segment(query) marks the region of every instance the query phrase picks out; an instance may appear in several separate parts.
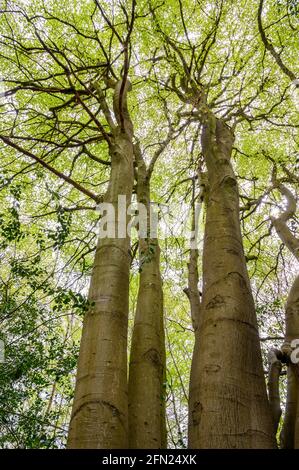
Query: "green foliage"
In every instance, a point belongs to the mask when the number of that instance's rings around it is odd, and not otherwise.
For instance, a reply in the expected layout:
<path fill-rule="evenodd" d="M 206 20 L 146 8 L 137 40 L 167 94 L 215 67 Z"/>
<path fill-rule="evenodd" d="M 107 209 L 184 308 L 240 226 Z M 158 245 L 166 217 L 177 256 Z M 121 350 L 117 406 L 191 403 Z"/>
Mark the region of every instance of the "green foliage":
<path fill-rule="evenodd" d="M 128 75 L 133 87 L 128 97 L 135 138 L 139 141 L 147 165 L 168 136 L 170 123 L 174 128 L 174 134 L 157 160 L 151 179 L 151 202 L 168 205 L 173 224 L 184 225 L 183 215 L 200 193 L 198 188 L 192 193 L 199 167 L 204 170 L 200 141 L 201 130 L 190 99 L 192 86 L 206 94 L 209 108 L 235 130 L 233 162 L 240 190 L 240 218 L 246 259 L 255 297 L 261 338 L 271 338 L 262 342 L 266 370 L 266 354 L 271 345 L 279 345 L 284 332 L 284 303 L 297 269 L 294 260 L 275 234 L 271 221 L 286 205 L 278 191 L 271 190 L 271 179 L 274 163 L 279 176 L 295 194 L 298 189 L 298 179 L 289 177 L 298 163 L 298 102 L 295 88 L 264 45 L 258 30 L 257 17 L 259 1 L 157 0 L 137 2 L 137 13 L 129 43 L 124 47 L 132 5 L 129 1 L 99 1 L 109 20 L 109 24 L 93 0 L 4 0 L 0 15 L 0 114 L 0 307 L 1 337 L 5 343 L 6 361 L 0 365 L 0 447 L 51 448 L 64 447 L 74 386 L 74 377 L 83 317 L 92 306 L 86 297 L 96 244 L 98 215 L 94 208 L 95 202 L 84 189 L 98 196 L 105 194 L 110 174 L 109 148 L 103 134 L 103 128 L 109 138 L 109 126 L 93 84 L 97 83 L 111 110 L 113 90 L 107 86 L 107 78 L 117 80 L 123 76 L 126 50 L 129 58 Z M 172 234 L 160 243 L 165 306 L 167 346 L 167 380 L 165 385 L 169 442 L 170 447 L 184 448 L 187 444 L 188 385 L 193 344 L 193 334 L 188 301 L 182 291 L 187 285 L 189 239 Z M 266 35 L 285 65 L 298 77 L 298 0 L 266 0 L 262 17 Z M 140 266 L 132 260 L 130 295 L 130 338 L 138 288 L 138 274 L 155 253 L 150 243 Z M 199 256 L 203 253 L 204 207 L 200 215 Z M 189 101 L 182 102 L 177 92 L 184 84 Z M 294 216 L 288 227 L 296 234 L 299 219 Z M 2 141 L 1 136 L 11 139 L 22 151 Z M 37 162 L 32 155 L 48 165 L 52 170 Z"/>

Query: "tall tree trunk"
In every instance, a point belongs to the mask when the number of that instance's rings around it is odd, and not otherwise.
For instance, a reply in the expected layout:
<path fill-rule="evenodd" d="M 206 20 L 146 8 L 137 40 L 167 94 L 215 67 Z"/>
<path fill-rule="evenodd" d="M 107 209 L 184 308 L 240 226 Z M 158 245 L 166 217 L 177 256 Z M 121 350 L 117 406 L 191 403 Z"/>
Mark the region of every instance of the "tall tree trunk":
<path fill-rule="evenodd" d="M 281 352 L 277 349 L 269 350 L 268 359 L 269 364 L 268 385 L 268 393 L 269 401 L 273 422 L 273 426 L 275 435 L 276 435 L 278 428 L 282 412 L 280 404 L 280 376 L 282 367 L 282 363 L 279 357 L 281 356 Z"/>
<path fill-rule="evenodd" d="M 198 245 L 198 231 L 199 205 L 196 204 L 195 191 L 195 179 L 193 179 L 192 201 L 191 204 L 192 214 L 191 227 L 190 248 L 189 261 L 187 266 L 188 270 L 188 287 L 183 289 L 189 300 L 192 325 L 195 332 L 198 330 L 200 313 L 200 294 L 198 286 L 199 281 L 198 268 L 198 260 L 199 256 Z M 206 185 L 202 181 L 202 176 L 200 172 L 198 172 L 198 179 L 200 183 L 201 193 L 200 191 L 199 197 L 201 204 L 204 201 L 206 192 Z"/>
<path fill-rule="evenodd" d="M 198 287 L 199 280 L 198 269 L 198 260 L 199 256 L 198 245 L 198 214 L 196 210 L 195 195 L 195 182 L 193 179 L 192 215 L 191 231 L 192 230 L 190 241 L 190 252 L 188 266 L 188 287 L 184 291 L 189 299 L 192 324 L 194 331 L 195 340 L 194 349 L 194 356 L 198 357 L 199 341 L 199 324 L 201 316 L 200 311 L 201 305 L 199 288 Z M 197 388 L 196 387 L 199 380 L 198 373 L 198 369 L 194 361 L 192 361 L 189 385 L 189 394 L 188 405 L 190 410 L 196 410 L 196 402 L 197 396 L 196 392 Z M 188 420 L 188 431 L 189 439 L 194 441 L 197 437 L 192 433 L 197 429 L 192 424 L 194 419 L 196 419 L 192 413 L 189 413 Z"/>
<path fill-rule="evenodd" d="M 128 448 L 128 400 L 127 377 L 127 337 L 130 257 L 130 238 L 125 231 L 122 238 L 118 232 L 112 237 L 99 239 L 94 262 L 88 299 L 94 304 L 85 316 L 78 365 L 75 394 L 68 439 L 68 448 L 101 448 L 105 449 Z M 118 213 L 118 195 L 125 195 L 127 204 L 130 204 L 133 187 L 133 161 L 132 126 L 127 110 L 126 103 L 127 83 L 123 92 L 123 108 L 121 113 L 117 108 L 121 82 L 116 87 L 114 99 L 115 109 L 118 125 L 113 131 L 110 147 L 111 165 L 111 173 L 109 185 L 104 201 L 113 205 L 115 209 L 116 227 L 123 214 Z M 129 216 L 124 216 L 127 223 Z"/>
<path fill-rule="evenodd" d="M 139 246 L 140 268 L 139 287 L 132 339 L 129 372 L 129 448 L 166 448 L 165 397 L 165 380 L 166 364 L 164 331 L 162 282 L 160 270 L 160 250 L 157 238 L 139 237 Z M 139 148 L 136 152 L 138 165 L 137 190 L 138 203 L 142 203 L 147 209 L 149 214 L 150 204 L 150 179 Z M 146 226 L 149 230 L 149 219 Z"/>
<path fill-rule="evenodd" d="M 263 370 L 255 310 L 243 249 L 239 218 L 239 200 L 237 183 L 230 160 L 234 137 L 232 131 L 209 111 L 204 118 L 202 137 L 202 148 L 208 172 L 209 190 L 205 229 L 203 259 L 203 295 L 201 309 L 202 318 L 199 349 L 194 351 L 192 367 L 197 369 L 197 384 L 192 385 L 196 399 L 190 409 L 191 425 L 189 444 L 190 448 L 275 448 L 275 441 Z"/>
<path fill-rule="evenodd" d="M 287 398 L 285 412 L 284 422 L 281 434 L 281 447 L 291 449 L 299 449 L 299 371 L 298 364 L 294 364 L 290 361 L 288 364 L 287 381 Z M 297 276 L 293 284 L 288 297 L 286 307 L 286 327 L 285 344 L 290 345 L 294 339 L 299 339 L 299 276 Z"/>
<path fill-rule="evenodd" d="M 286 330 L 284 343 L 282 347 L 282 352 L 287 363 L 287 396 L 283 426 L 280 437 L 280 441 L 281 447 L 290 449 L 299 448 L 299 371 L 298 364 L 293 364 L 290 357 L 292 350 L 290 346 L 292 341 L 299 338 L 299 276 L 297 276 L 292 286 L 288 296 L 285 313 L 285 324 Z M 290 190 L 276 179 L 276 166 L 274 166 L 272 178 L 273 186 L 278 188 L 281 194 L 285 196 L 287 203 L 285 210 L 276 218 L 272 218 L 272 222 L 278 235 L 282 241 L 299 262 L 299 239 L 294 236 L 286 223 L 296 214 L 296 199 Z"/>

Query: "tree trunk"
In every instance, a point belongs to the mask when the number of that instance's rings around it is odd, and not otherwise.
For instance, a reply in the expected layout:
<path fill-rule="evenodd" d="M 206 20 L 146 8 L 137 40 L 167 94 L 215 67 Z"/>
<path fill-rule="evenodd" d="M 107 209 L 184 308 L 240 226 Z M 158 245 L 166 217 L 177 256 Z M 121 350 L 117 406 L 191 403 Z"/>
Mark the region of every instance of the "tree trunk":
<path fill-rule="evenodd" d="M 281 447 L 289 449 L 299 449 L 299 373 L 298 364 L 292 364 L 291 361 L 288 365 L 287 397 L 284 422 L 281 434 Z M 295 339 L 299 339 L 299 276 L 297 276 L 292 286 L 287 300 L 286 311 L 286 327 L 285 344 L 289 344 Z"/>
<path fill-rule="evenodd" d="M 275 435 L 276 435 L 278 428 L 282 412 L 280 404 L 280 376 L 282 368 L 282 364 L 279 358 L 280 351 L 276 349 L 269 350 L 268 359 L 269 364 L 268 385 L 268 393 L 269 401 L 272 417 Z"/>
<path fill-rule="evenodd" d="M 239 218 L 239 200 L 237 183 L 230 160 L 234 138 L 232 132 L 224 123 L 208 111 L 204 119 L 202 135 L 202 148 L 208 172 L 209 191 L 205 229 L 203 259 L 203 295 L 201 309 L 202 316 L 199 347 L 194 352 L 192 367 L 197 369 L 197 384 L 192 384 L 193 392 L 196 398 L 190 409 L 190 428 L 189 447 L 194 448 L 275 448 L 275 442 L 271 414 L 266 391 L 255 310 L 243 250 Z"/>
<path fill-rule="evenodd" d="M 193 186 L 192 211 L 192 223 L 191 228 L 192 232 L 190 240 L 190 252 L 188 266 L 188 287 L 184 291 L 189 299 L 192 324 L 194 331 L 195 340 L 194 349 L 194 356 L 198 357 L 199 341 L 199 325 L 201 316 L 200 311 L 201 305 L 199 288 L 198 287 L 199 280 L 198 269 L 198 260 L 199 256 L 198 245 L 198 214 L 196 210 L 195 197 L 195 189 Z M 196 386 L 199 380 L 198 373 L 198 368 L 193 360 L 191 367 L 189 386 L 189 393 L 188 406 L 190 410 L 196 409 L 197 391 Z M 197 439 L 193 432 L 195 429 L 192 424 L 194 417 L 192 413 L 189 413 L 188 420 L 188 429 L 189 441 Z"/>
<path fill-rule="evenodd" d="M 129 448 L 145 449 L 156 448 L 166 448 L 165 397 L 165 380 L 166 364 L 165 349 L 162 282 L 160 270 L 160 250 L 157 238 L 139 237 L 140 274 L 139 287 L 132 339 L 129 373 Z M 139 150 L 137 153 L 138 171 L 137 193 L 138 203 L 142 203 L 149 212 L 150 204 L 150 184 L 145 165 Z M 149 219 L 146 226 L 149 230 Z"/>
<path fill-rule="evenodd" d="M 287 301 L 285 313 L 285 324 L 286 330 L 284 343 L 281 349 L 284 356 L 284 361 L 287 362 L 287 396 L 283 426 L 280 437 L 280 443 L 281 447 L 290 449 L 299 448 L 299 373 L 298 364 L 292 363 L 291 358 L 292 349 L 291 346 L 292 341 L 299 338 L 299 276 L 297 276 L 290 291 Z M 299 239 L 293 235 L 287 224 L 290 219 L 295 216 L 297 202 L 295 197 L 289 189 L 277 180 L 276 175 L 276 168 L 275 166 L 272 176 L 273 185 L 278 188 L 282 195 L 286 198 L 287 204 L 283 212 L 276 218 L 271 219 L 278 235 L 282 241 L 299 262 Z"/>
<path fill-rule="evenodd" d="M 74 401 L 68 439 L 68 448 L 100 448 L 104 449 L 127 448 L 128 444 L 128 400 L 127 377 L 127 337 L 128 315 L 130 249 L 130 238 L 126 232 L 123 238 L 116 232 L 115 237 L 99 238 L 94 262 L 89 293 L 89 300 L 94 303 L 86 315 L 84 321 L 78 366 Z M 111 173 L 109 185 L 104 201 L 113 205 L 115 209 L 116 226 L 121 215 L 117 209 L 119 195 L 125 195 L 127 204 L 130 204 L 133 187 L 133 162 L 132 125 L 128 115 L 126 104 L 126 88 L 123 94 L 123 108 L 121 113 L 115 109 L 118 125 L 114 130 L 110 143 Z M 120 83 L 116 89 L 114 102 L 118 103 Z M 127 214 L 124 221 L 128 222 Z"/>

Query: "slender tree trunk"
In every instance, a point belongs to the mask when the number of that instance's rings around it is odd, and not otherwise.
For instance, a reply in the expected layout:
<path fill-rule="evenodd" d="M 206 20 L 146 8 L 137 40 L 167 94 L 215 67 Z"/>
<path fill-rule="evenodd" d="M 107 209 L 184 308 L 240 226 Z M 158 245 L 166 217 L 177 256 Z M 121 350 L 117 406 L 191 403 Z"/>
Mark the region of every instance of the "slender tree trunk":
<path fill-rule="evenodd" d="M 268 394 L 270 407 L 273 420 L 274 431 L 276 436 L 278 428 L 280 419 L 282 412 L 280 404 L 280 390 L 279 386 L 281 369 L 282 369 L 282 364 L 279 358 L 280 354 L 280 350 L 274 349 L 270 351 L 268 357 L 269 364 L 268 385 Z"/>
<path fill-rule="evenodd" d="M 199 343 L 200 339 L 199 334 L 200 311 L 201 307 L 200 294 L 198 286 L 199 281 L 198 268 L 198 263 L 199 253 L 197 243 L 198 245 L 198 215 L 196 210 L 195 197 L 195 189 L 193 185 L 192 212 L 192 223 L 191 228 L 192 232 L 190 240 L 190 252 L 188 266 L 188 287 L 184 291 L 189 299 L 192 324 L 194 331 L 195 340 L 194 349 L 194 356 L 198 357 Z M 199 380 L 198 373 L 198 368 L 196 363 L 192 360 L 189 385 L 189 394 L 188 405 L 190 410 L 196 410 L 197 390 L 196 386 Z M 193 413 L 189 413 L 188 422 L 188 433 L 190 441 L 196 439 L 196 435 L 193 435 L 193 431 L 198 430 L 192 424 L 196 417 Z"/>
<path fill-rule="evenodd" d="M 284 422 L 280 438 L 281 438 L 281 447 L 291 449 L 299 449 L 299 373 L 298 364 L 292 364 L 290 361 L 288 365 L 287 386 L 287 397 Z M 299 276 L 297 276 L 292 286 L 287 300 L 286 311 L 286 327 L 285 344 L 289 345 L 295 339 L 299 339 Z"/>
<path fill-rule="evenodd" d="M 192 211 L 191 229 L 189 261 L 187 266 L 188 270 L 188 287 L 183 290 L 189 299 L 192 324 L 195 333 L 198 328 L 200 313 L 200 294 L 198 286 L 199 281 L 198 268 L 198 260 L 199 256 L 198 245 L 198 220 L 199 212 L 197 209 L 195 198 L 195 182 L 193 179 L 193 184 Z M 200 195 L 201 203 L 204 198 L 202 191 Z M 200 179 L 200 172 L 199 177 Z"/>
<path fill-rule="evenodd" d="M 94 262 L 88 299 L 95 305 L 87 312 L 84 322 L 78 366 L 74 401 L 68 439 L 68 448 L 101 448 L 105 449 L 128 448 L 128 400 L 127 377 L 127 340 L 130 249 L 130 239 L 126 232 L 121 237 L 117 230 L 114 237 L 99 239 Z M 119 110 L 115 109 L 118 125 L 113 132 L 110 145 L 111 165 L 111 173 L 109 185 L 104 201 L 114 205 L 116 216 L 116 228 L 121 215 L 117 209 L 119 195 L 125 195 L 127 204 L 130 204 L 133 186 L 133 162 L 132 127 L 126 107 L 126 85 L 123 95 L 123 106 L 121 119 Z M 115 90 L 115 104 L 119 101 L 120 83 Z"/>
<path fill-rule="evenodd" d="M 274 448 L 275 444 L 271 414 L 266 392 L 255 310 L 243 250 L 239 218 L 239 200 L 237 183 L 230 160 L 234 138 L 232 132 L 224 123 L 208 111 L 204 119 L 202 135 L 202 148 L 208 172 L 209 190 L 205 228 L 203 262 L 203 296 L 201 310 L 202 317 L 199 348 L 194 351 L 192 367 L 197 369 L 197 384 L 192 384 L 193 392 L 196 397 L 190 409 L 190 431 L 189 446 L 195 448 Z"/>
<path fill-rule="evenodd" d="M 162 282 L 160 270 L 160 250 L 157 238 L 139 238 L 140 275 L 139 282 L 139 287 L 132 339 L 129 372 L 129 448 L 166 448 L 165 396 L 165 380 L 166 364 L 164 331 Z M 146 170 L 145 164 L 139 151 L 137 151 L 138 172 L 137 193 L 138 203 L 142 203 L 149 212 L 150 204 L 150 182 Z"/>
<path fill-rule="evenodd" d="M 282 354 L 287 365 L 287 396 L 283 426 L 280 437 L 280 443 L 281 447 L 290 449 L 299 448 L 299 371 L 298 364 L 293 364 L 291 360 L 291 342 L 296 339 L 299 339 L 299 276 L 297 276 L 291 288 L 287 301 L 285 313 L 285 324 L 286 330 L 284 343 L 282 347 Z M 285 210 L 276 218 L 272 218 L 272 222 L 278 235 L 282 241 L 299 262 L 299 239 L 294 236 L 286 223 L 296 214 L 296 199 L 290 190 L 276 179 L 276 167 L 274 167 L 272 178 L 274 187 L 278 188 L 281 194 L 285 196 L 287 203 Z"/>
<path fill-rule="evenodd" d="M 282 430 L 280 436 L 280 444 L 281 448 L 286 449 L 295 449 L 295 433 L 296 419 L 298 404 L 298 385 L 297 380 L 294 369 L 289 365 L 287 372 L 287 396 L 285 408 L 285 413 L 284 417 Z M 298 441 L 297 444 L 298 447 Z"/>

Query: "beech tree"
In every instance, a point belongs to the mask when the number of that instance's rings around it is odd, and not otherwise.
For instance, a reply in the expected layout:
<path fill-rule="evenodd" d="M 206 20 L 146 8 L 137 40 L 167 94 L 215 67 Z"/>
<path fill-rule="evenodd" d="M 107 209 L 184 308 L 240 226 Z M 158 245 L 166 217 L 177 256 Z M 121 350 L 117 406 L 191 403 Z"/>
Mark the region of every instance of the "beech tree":
<path fill-rule="evenodd" d="M 298 337 L 298 219 L 296 214 L 298 186 L 298 76 L 296 41 L 298 30 L 298 4 L 292 0 L 219 1 L 143 0 L 108 1 L 2 0 L 0 7 L 1 114 L 0 137 L 1 330 L 5 359 L 0 365 L 2 397 L 0 411 L 1 447 L 138 448 L 298 448 L 298 367 L 294 342 Z M 159 226 L 153 233 L 153 211 Z"/>
<path fill-rule="evenodd" d="M 276 431 L 282 413 L 280 400 L 279 383 L 281 370 L 283 364 L 287 364 L 287 397 L 283 427 L 281 431 L 280 439 L 282 448 L 298 448 L 298 365 L 292 361 L 292 341 L 296 341 L 298 334 L 298 285 L 299 279 L 297 275 L 292 285 L 287 300 L 285 310 L 285 338 L 280 350 L 276 349 L 270 351 L 269 395 L 269 399 L 275 424 Z M 299 240 L 292 233 L 287 224 L 288 221 L 295 215 L 296 209 L 296 199 L 292 193 L 282 182 L 277 176 L 277 168 L 275 162 L 272 176 L 273 188 L 277 188 L 281 194 L 287 198 L 287 208 L 277 217 L 273 217 L 272 222 L 278 235 L 282 241 L 298 261 Z M 290 181 L 294 180 L 294 175 L 288 171 L 287 178 Z"/>
<path fill-rule="evenodd" d="M 163 307 L 163 292 L 160 268 L 160 248 L 156 238 L 150 238 L 150 180 L 154 162 L 147 168 L 138 143 L 135 148 L 138 175 L 137 176 L 137 199 L 139 204 L 143 204 L 147 211 L 145 233 L 139 237 L 139 269 L 140 273 L 138 293 L 132 338 L 129 373 L 129 440 L 131 448 L 166 448 L 166 431 L 164 389 L 166 366 Z"/>

